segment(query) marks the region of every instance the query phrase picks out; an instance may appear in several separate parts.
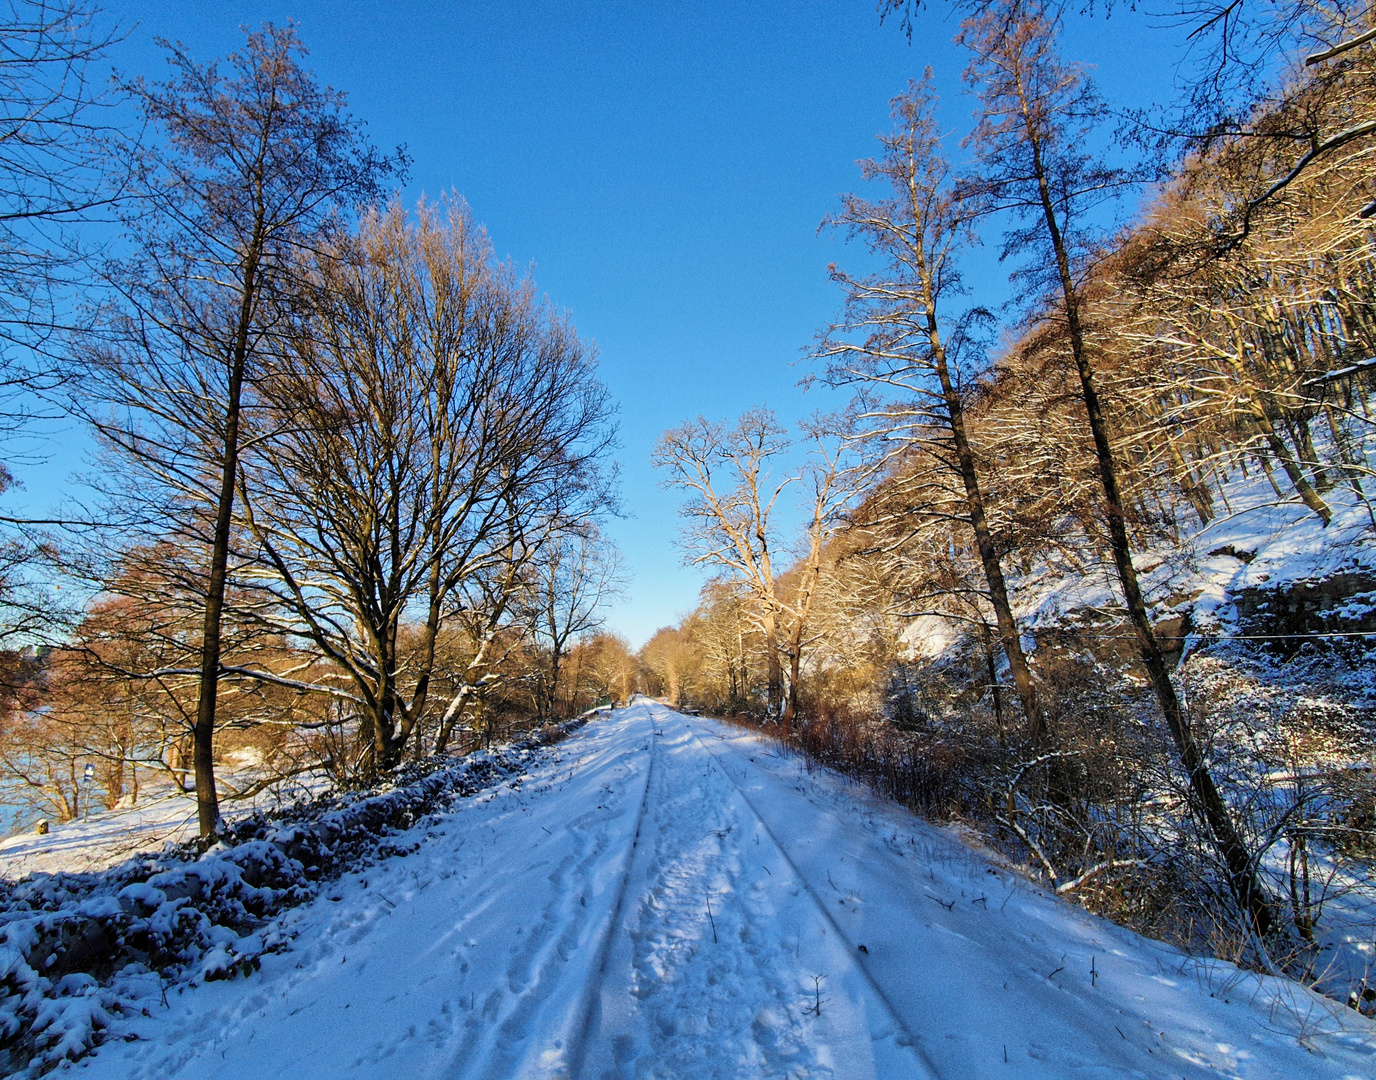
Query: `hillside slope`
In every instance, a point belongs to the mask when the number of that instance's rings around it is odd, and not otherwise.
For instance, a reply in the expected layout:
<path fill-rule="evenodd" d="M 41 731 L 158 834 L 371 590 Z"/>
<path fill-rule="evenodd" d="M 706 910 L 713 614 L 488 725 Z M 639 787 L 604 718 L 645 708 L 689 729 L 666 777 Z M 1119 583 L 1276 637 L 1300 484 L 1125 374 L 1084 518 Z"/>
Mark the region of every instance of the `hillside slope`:
<path fill-rule="evenodd" d="M 81 1071 L 95 1077 L 726 1077 L 1363 1076 L 1376 1070 L 1376 1026 L 1294 986 L 1185 956 L 1055 900 L 953 837 L 885 804 L 738 731 L 645 702 L 582 729 L 524 776 L 461 803 L 426 831 L 417 850 L 349 875 L 282 918 L 295 943 L 248 978 L 148 996 L 145 1014 L 123 1021 Z"/>

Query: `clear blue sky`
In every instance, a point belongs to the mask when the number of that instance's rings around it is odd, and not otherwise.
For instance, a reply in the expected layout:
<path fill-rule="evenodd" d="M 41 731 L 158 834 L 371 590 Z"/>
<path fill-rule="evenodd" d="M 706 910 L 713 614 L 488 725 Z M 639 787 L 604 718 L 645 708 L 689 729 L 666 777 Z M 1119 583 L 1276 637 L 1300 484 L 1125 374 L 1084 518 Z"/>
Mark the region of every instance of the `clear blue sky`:
<path fill-rule="evenodd" d="M 971 106 L 959 96 L 960 55 L 949 43 L 955 23 L 940 0 L 919 15 L 911 45 L 893 18 L 881 27 L 873 0 L 762 2 L 485 2 L 409 3 L 324 0 L 231 3 L 206 0 L 109 2 L 106 11 L 130 31 L 112 57 L 124 71 L 161 78 L 164 68 L 152 37 L 180 38 L 199 60 L 222 55 L 242 42 L 241 25 L 296 20 L 318 76 L 347 94 L 381 147 L 405 143 L 414 161 L 406 199 L 457 189 L 489 229 L 499 253 L 533 266 L 538 284 L 600 348 L 602 377 L 619 403 L 625 505 L 630 516 L 611 529 L 634 574 L 628 597 L 611 612 L 610 625 L 638 646 L 655 630 L 692 608 L 703 577 L 679 562 L 675 495 L 659 489 L 647 457 L 659 432 L 698 413 L 723 418 L 764 402 L 790 420 L 830 404 L 818 392 L 800 393 L 801 354 L 839 301 L 825 274 L 829 261 L 858 265 L 861 255 L 817 228 L 842 193 L 858 186 L 855 160 L 872 152 L 873 136 L 886 126 L 887 102 L 929 63 L 936 69 L 952 129 L 963 128 Z M 1169 97 L 1177 33 L 1149 27 L 1141 15 L 1120 9 L 1112 18 L 1074 21 L 1066 54 L 1094 64 L 1110 98 L 1136 106 Z M 42 509 L 75 466 L 71 441 L 47 466 L 21 471 L 29 510 Z M 1004 273 L 987 257 L 978 263 L 975 284 L 1000 297 Z"/>

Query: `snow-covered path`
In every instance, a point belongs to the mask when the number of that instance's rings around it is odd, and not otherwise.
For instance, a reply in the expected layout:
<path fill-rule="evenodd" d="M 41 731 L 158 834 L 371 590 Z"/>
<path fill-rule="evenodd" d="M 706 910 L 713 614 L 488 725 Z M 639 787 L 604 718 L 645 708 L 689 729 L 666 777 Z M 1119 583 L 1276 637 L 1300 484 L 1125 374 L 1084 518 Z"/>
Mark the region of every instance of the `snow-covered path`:
<path fill-rule="evenodd" d="M 640 704 L 584 727 L 519 782 L 462 802 L 424 836 L 418 850 L 345 878 L 315 903 L 286 916 L 297 942 L 248 979 L 174 993 L 127 1026 L 138 1041 L 111 1041 L 77 1068 L 93 1077 L 299 1078 L 714 1077 L 1011 1077 L 1124 1076 L 1355 1077 L 1376 1075 L 1376 1028 L 1303 994 L 1221 965 L 1204 966 L 1043 895 L 943 833 L 826 775 L 804 777 L 802 764 L 731 728 Z"/>

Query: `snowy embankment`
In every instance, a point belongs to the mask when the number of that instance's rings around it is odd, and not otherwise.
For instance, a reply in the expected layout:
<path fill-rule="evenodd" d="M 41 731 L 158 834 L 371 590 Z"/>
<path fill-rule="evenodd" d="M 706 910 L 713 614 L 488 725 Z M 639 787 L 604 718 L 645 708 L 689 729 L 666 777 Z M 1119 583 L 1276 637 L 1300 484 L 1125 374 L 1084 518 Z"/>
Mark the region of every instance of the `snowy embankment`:
<path fill-rule="evenodd" d="M 167 845 L 179 846 L 194 841 L 198 833 L 197 806 L 194 791 L 183 792 L 168 784 L 157 787 L 145 783 L 137 805 L 110 810 L 97 806 L 87 820 L 50 824 L 51 832 L 37 834 L 28 823 L 23 830 L 0 841 L 0 876 L 13 881 L 32 873 L 89 872 L 103 871 L 139 854 L 160 850 Z M 275 791 L 264 791 L 248 804 L 224 801 L 225 814 L 235 817 L 258 810 L 268 813 L 284 808 Z M 48 819 L 40 814 L 28 811 L 20 819 L 27 823 Z M 300 784 L 292 794 L 308 799 L 313 793 Z"/>
<path fill-rule="evenodd" d="M 1354 597 L 1310 618 L 1313 632 L 1355 632 L 1376 606 L 1376 593 L 1365 591 L 1376 578 L 1376 532 L 1369 507 L 1343 485 L 1325 493 L 1334 515 L 1327 528 L 1304 504 L 1279 499 L 1259 475 L 1225 484 L 1216 519 L 1200 528 L 1186 507 L 1176 507 L 1176 516 L 1183 522 L 1180 541 L 1159 540 L 1133 557 L 1154 620 L 1184 619 L 1188 654 L 1212 642 L 1237 636 L 1278 637 L 1286 629 L 1278 611 L 1268 611 L 1260 621 L 1275 625 L 1262 631 L 1240 606 L 1325 582 L 1345 581 L 1360 590 Z M 1121 591 L 1107 551 L 1092 549 L 1076 531 L 1065 536 L 1063 549 L 1047 546 L 1027 568 L 1007 567 L 1014 614 L 1025 631 L 1024 648 L 1035 653 L 1040 633 L 1082 626 L 1117 622 L 1122 619 Z M 934 659 L 964 639 L 964 625 L 931 613 L 912 620 L 902 637 L 912 659 Z"/>
<path fill-rule="evenodd" d="M 279 918 L 284 910 L 308 901 L 341 873 L 413 849 L 418 843 L 409 831 L 458 800 L 522 772 L 547 741 L 539 732 L 526 741 L 459 760 L 404 769 L 390 789 L 325 796 L 268 817 L 257 812 L 227 825 L 222 842 L 199 858 L 190 843 L 110 863 L 131 844 L 184 829 L 182 800 L 172 799 L 98 822 L 64 827 L 49 836 L 13 838 L 4 853 L 11 873 L 16 864 L 30 871 L 23 879 L 0 878 L 0 1074 L 39 1073 L 55 1064 L 76 1059 L 116 1031 L 122 1018 L 147 1009 L 147 999 L 165 1000 L 170 988 L 229 979 L 257 970 L 263 955 L 286 947 L 290 939 Z M 547 734 L 556 740 L 582 722 L 575 721 Z M 118 825 L 127 818 L 130 828 L 122 841 Z"/>
<path fill-rule="evenodd" d="M 1343 483 L 1324 491 L 1333 516 L 1328 525 L 1299 501 L 1279 499 L 1264 476 L 1235 474 L 1216 494 L 1217 518 L 1200 527 L 1189 508 L 1175 508 L 1183 529 L 1177 543 L 1163 539 L 1133 557 L 1162 643 L 1176 658 L 1176 686 L 1213 764 L 1214 776 L 1232 807 L 1294 938 L 1274 943 L 1286 970 L 1335 997 L 1376 1011 L 1376 880 L 1371 861 L 1372 778 L 1376 765 L 1376 526 L 1372 508 Z M 1009 583 L 1034 677 L 1054 695 L 1056 664 L 1070 661 L 1098 682 L 1113 688 L 1114 707 L 1157 728 L 1153 743 L 1163 749 L 1171 744 L 1133 653 L 1117 577 L 1105 551 L 1095 551 L 1072 529 L 1063 547 L 1048 546 L 1025 568 L 1010 567 Z M 964 624 L 927 615 L 913 621 L 903 637 L 908 657 L 941 676 L 983 661 L 983 645 Z M 1138 804 L 1158 851 L 1168 851 L 1192 830 L 1165 807 L 1179 806 L 1181 774 Z M 1002 684 L 1009 682 L 1007 662 L 1000 654 L 994 661 Z M 1080 719 L 1070 708 L 1071 731 Z"/>
<path fill-rule="evenodd" d="M 734 729 L 643 703 L 590 725 L 507 781 L 460 801 L 400 839 L 416 850 L 345 874 L 311 902 L 281 912 L 261 930 L 289 943 L 245 979 L 168 986 L 165 1002 L 155 979 L 130 1014 L 112 1021 L 107 1043 L 79 1066 L 89 1077 L 676 1077 L 1034 1077 L 1099 1076 L 1360 1077 L 1376 1073 L 1376 1026 L 1292 984 L 1189 958 L 1054 899 L 960 840 Z"/>
<path fill-rule="evenodd" d="M 1214 639 L 1255 632 L 1238 609 L 1238 600 L 1251 593 L 1280 594 L 1305 585 L 1339 579 L 1376 580 L 1376 535 L 1369 507 L 1344 486 L 1333 489 L 1326 494 L 1334 515 L 1327 528 L 1313 512 L 1295 501 L 1277 501 L 1259 476 L 1225 485 L 1227 501 L 1211 524 L 1186 532 L 1178 544 L 1159 543 L 1134 558 L 1155 618 L 1187 617 L 1186 628 L 1195 635 L 1187 652 Z M 1029 629 L 1052 628 L 1097 612 L 1121 610 L 1121 594 L 1106 556 L 1074 566 L 1054 558 L 1014 582 L 1019 599 L 1017 615 Z M 1376 603 L 1376 597 L 1363 593 L 1345 605 L 1333 605 L 1334 631 L 1356 628 L 1339 625 L 1344 621 L 1355 623 Z"/>

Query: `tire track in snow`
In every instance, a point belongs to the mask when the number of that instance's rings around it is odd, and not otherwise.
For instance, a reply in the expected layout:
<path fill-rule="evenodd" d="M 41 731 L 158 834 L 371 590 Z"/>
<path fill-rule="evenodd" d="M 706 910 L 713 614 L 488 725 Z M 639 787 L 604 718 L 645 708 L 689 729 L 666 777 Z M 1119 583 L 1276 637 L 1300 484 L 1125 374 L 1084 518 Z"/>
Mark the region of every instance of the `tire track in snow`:
<path fill-rule="evenodd" d="M 645 784 L 641 796 L 633 839 L 626 852 L 618 876 L 617 892 L 610 915 L 603 929 L 591 975 L 585 984 L 566 1053 L 566 1075 L 573 1078 L 581 1077 L 590 1036 L 596 1023 L 611 949 L 622 920 L 622 913 L 636 855 L 643 829 L 659 748 L 660 732 L 652 711 L 646 709 L 651 733 Z"/>
<path fill-rule="evenodd" d="M 985 905 L 986 864 L 961 844 L 826 777 L 809 785 L 796 764 L 768 765 L 758 744 L 661 709 L 638 707 L 587 728 L 567 744 L 567 763 L 543 757 L 522 790 L 504 786 L 453 808 L 416 853 L 362 867 L 283 919 L 297 943 L 285 953 L 267 955 L 251 980 L 206 983 L 122 1021 L 102 1050 L 76 1067 L 92 1080 L 277 1080 L 345 1076 L 366 1080 L 570 1080 L 570 1060 L 585 1080 L 879 1080 L 937 1075 L 923 1059 L 934 1054 L 948 1077 L 1230 1076 L 1266 1078 L 1371 1076 L 1376 1040 L 1360 1020 L 1310 1050 L 1281 1030 L 1265 1002 L 1212 1000 L 1216 982 L 1188 987 L 1187 957 L 1023 888 L 1012 903 Z M 936 915 L 921 895 L 930 880 L 970 901 Z M 889 826 L 922 840 L 917 852 L 888 845 Z M 1097 989 L 1088 967 L 1071 979 L 1066 956 L 1100 962 Z M 1264 984 L 1241 971 L 1226 986 L 1261 993 Z M 821 1008 L 813 1013 L 813 973 L 826 973 Z M 909 1044 L 891 1003 L 924 1038 Z M 709 893 L 719 941 L 708 924 L 704 895 Z M 496 1020 L 480 1010 L 491 999 Z"/>
<path fill-rule="evenodd" d="M 511 1075 L 514 1059 L 524 1051 L 531 1020 L 547 1000 L 554 967 L 565 965 L 571 958 L 577 939 L 587 920 L 586 908 L 575 899 L 588 896 L 593 872 L 611 844 L 610 829 L 600 826 L 590 836 L 581 827 L 588 815 L 569 821 L 569 833 L 576 838 L 576 848 L 558 860 L 548 878 L 552 898 L 536 916 L 520 945 L 511 949 L 499 985 L 493 986 L 483 998 L 480 1009 L 467 1018 L 466 1030 L 454 1058 L 455 1066 L 445 1076 L 480 1076 L 498 1078 Z M 467 931 L 469 925 L 480 925 L 485 905 L 466 918 L 460 929 Z M 505 891 L 494 896 L 494 902 L 510 901 Z"/>
<path fill-rule="evenodd" d="M 803 1007 L 791 920 L 780 917 L 779 896 L 762 877 L 753 883 L 742 846 L 748 812 L 713 764 L 699 753 L 674 772 L 667 764 L 692 745 L 691 733 L 683 729 L 661 739 L 666 764 L 652 793 L 656 842 L 636 871 L 644 892 L 618 951 L 617 966 L 624 984 L 600 1043 L 602 1076 L 625 1077 L 751 1076 L 826 1077 L 834 1075 L 829 1041 L 815 1039 L 816 1027 Z"/>
<path fill-rule="evenodd" d="M 931 1080 L 943 1080 L 917 1034 L 910 1029 L 881 987 L 865 966 L 856 959 L 858 951 L 856 943 L 852 942 L 828 909 L 824 901 L 799 869 L 785 848 L 775 835 L 742 786 L 725 766 L 688 718 L 681 717 L 683 724 L 709 757 L 714 765 L 729 782 L 811 901 L 814 908 L 838 939 L 848 945 L 848 959 L 851 966 L 860 976 L 894 1025 L 905 1037 L 908 1047 L 915 1055 Z"/>
<path fill-rule="evenodd" d="M 618 828 L 618 818 L 606 819 L 603 805 L 566 821 L 567 833 L 574 838 L 575 849 L 558 860 L 549 876 L 549 899 L 533 916 L 533 923 L 523 944 L 511 950 L 499 985 L 486 992 L 481 1009 L 468 1015 L 462 1037 L 448 1052 L 449 1065 L 439 1073 L 448 1080 L 475 1078 L 498 1080 L 519 1076 L 563 1077 L 569 1075 L 567 1062 L 576 1050 L 578 1034 L 585 1025 L 586 1001 L 597 985 L 596 963 L 580 987 L 580 958 L 589 946 L 579 947 L 584 930 L 596 911 L 586 903 L 598 896 L 599 874 L 617 835 L 630 830 L 637 837 L 641 829 L 654 762 L 653 738 L 645 772 L 645 786 L 636 805 L 633 827 Z M 631 856 L 632 841 L 612 882 L 622 891 Z M 605 940 L 618 916 L 614 906 L 599 933 Z M 509 904 L 517 899 L 502 885 L 492 898 Z M 561 1001 L 575 995 L 578 1003 L 572 1011 L 560 1007 Z M 531 1030 L 544 1032 L 542 1039 L 530 1040 Z"/>
<path fill-rule="evenodd" d="M 859 967 L 845 940 L 738 785 L 680 716 L 655 707 L 660 761 L 628 889 L 643 891 L 635 911 L 626 910 L 603 971 L 602 1008 L 582 1052 L 581 1076 L 601 1080 L 713 1080 L 726 1076 L 870 1080 L 936 1076 L 921 1048 Z M 822 1008 L 814 1013 L 812 973 L 820 971 L 831 976 L 822 990 Z"/>

